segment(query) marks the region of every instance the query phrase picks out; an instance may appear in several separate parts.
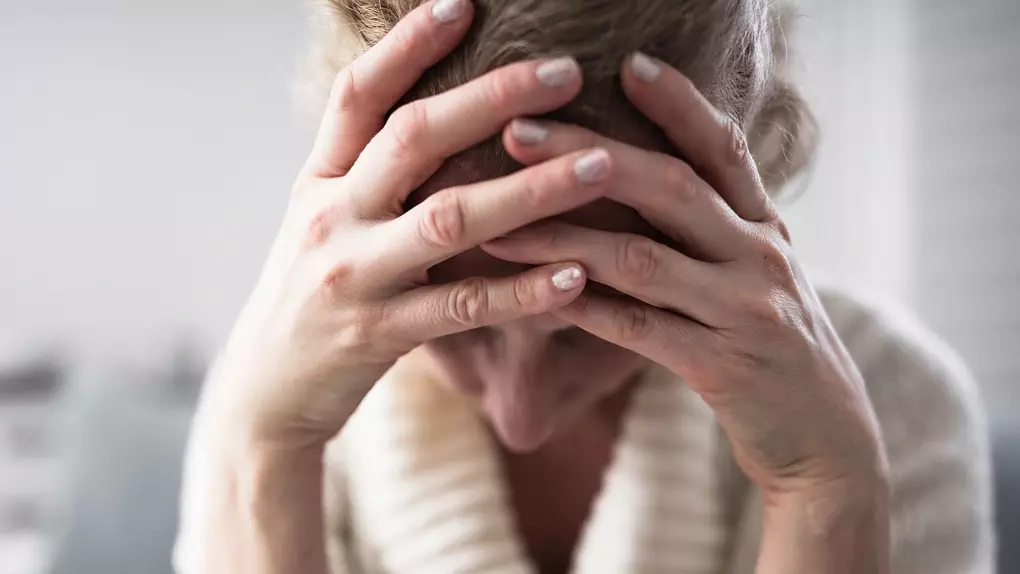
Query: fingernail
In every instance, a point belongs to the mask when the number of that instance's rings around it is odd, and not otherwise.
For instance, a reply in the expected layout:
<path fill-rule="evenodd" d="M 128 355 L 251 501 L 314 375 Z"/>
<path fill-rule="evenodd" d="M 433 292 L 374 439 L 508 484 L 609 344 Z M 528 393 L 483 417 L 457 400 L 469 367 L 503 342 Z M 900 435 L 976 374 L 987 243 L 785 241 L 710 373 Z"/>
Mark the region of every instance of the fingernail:
<path fill-rule="evenodd" d="M 559 271 L 552 276 L 551 281 L 556 288 L 561 291 L 570 291 L 579 287 L 583 282 L 583 274 L 579 267 L 569 267 Z"/>
<path fill-rule="evenodd" d="M 511 124 L 511 135 L 519 142 L 526 145 L 532 145 L 537 144 L 545 140 L 549 134 L 549 129 L 537 122 L 529 120 L 519 119 L 514 119 Z"/>
<path fill-rule="evenodd" d="M 582 183 L 593 184 L 601 182 L 605 180 L 609 174 L 610 166 L 610 160 L 608 152 L 599 148 L 579 158 L 574 165 L 574 172 L 577 177 Z"/>
<path fill-rule="evenodd" d="M 657 79 L 661 72 L 661 67 L 657 62 L 648 56 L 640 52 L 635 52 L 631 59 L 631 68 L 637 78 L 647 83 L 653 82 Z"/>
<path fill-rule="evenodd" d="M 435 19 L 440 22 L 449 22 L 455 20 L 461 16 L 466 12 L 467 4 L 467 0 L 438 0 L 432 7 L 431 13 Z"/>
<path fill-rule="evenodd" d="M 554 88 L 563 87 L 571 82 L 580 75 L 580 68 L 578 63 L 573 58 L 565 57 L 548 61 L 538 66 L 536 70 L 536 74 L 540 83 L 547 87 Z"/>

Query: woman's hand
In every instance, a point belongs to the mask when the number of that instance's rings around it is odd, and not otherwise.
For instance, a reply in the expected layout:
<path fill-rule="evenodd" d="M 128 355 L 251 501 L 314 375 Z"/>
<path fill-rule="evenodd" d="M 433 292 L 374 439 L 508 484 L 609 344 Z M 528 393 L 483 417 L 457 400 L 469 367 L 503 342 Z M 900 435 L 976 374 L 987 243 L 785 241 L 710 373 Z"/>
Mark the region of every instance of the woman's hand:
<path fill-rule="evenodd" d="M 430 338 L 558 309 L 579 296 L 587 278 L 576 263 L 556 263 L 503 279 L 478 278 L 447 285 L 426 285 L 426 270 L 440 261 L 519 227 L 590 202 L 608 192 L 615 168 L 606 150 L 576 150 L 499 179 L 442 190 L 404 214 L 404 200 L 450 156 L 499 132 L 514 116 L 548 113 L 578 95 L 582 81 L 577 63 L 568 59 L 517 63 L 437 96 L 411 103 L 390 112 L 426 69 L 450 52 L 469 28 L 473 8 L 469 0 L 436 0 L 414 10 L 383 39 L 337 77 L 315 146 L 295 185 L 285 218 L 257 285 L 207 383 L 192 431 L 186 486 L 186 538 L 181 540 L 180 559 L 193 572 L 326 573 L 322 514 L 322 455 L 326 442 L 336 434 L 377 379 L 401 356 Z"/>
<path fill-rule="evenodd" d="M 295 186 L 289 208 L 261 278 L 234 331 L 204 400 L 203 411 L 253 441 L 320 446 L 333 437 L 377 378 L 399 357 L 433 337 L 559 309 L 579 295 L 586 280 L 578 265 L 557 262 L 511 278 L 479 278 L 441 286 L 426 285 L 426 270 L 443 260 L 524 225 L 593 201 L 606 193 L 614 168 L 606 150 L 575 150 L 506 177 L 439 191 L 405 214 L 402 207 L 408 195 L 434 173 L 446 158 L 497 133 L 515 116 L 546 113 L 567 103 L 579 93 L 582 81 L 578 65 L 570 58 L 512 64 L 440 95 L 404 105 L 387 115 L 425 70 L 451 50 L 470 26 L 470 1 L 429 2 L 406 17 L 381 41 L 338 76 L 314 149 Z"/>
<path fill-rule="evenodd" d="M 677 249 L 641 236 L 605 232 L 552 221 L 532 225 L 482 246 L 489 253 L 510 261 L 537 264 L 566 260 L 581 261 L 591 278 L 629 297 L 615 297 L 586 292 L 556 314 L 589 332 L 652 359 L 681 376 L 712 407 L 733 444 L 739 465 L 764 490 L 768 505 L 761 571 L 885 572 L 883 541 L 886 532 L 884 458 L 875 421 L 860 375 L 835 333 L 813 289 L 804 278 L 791 251 L 788 233 L 765 191 L 740 127 L 710 104 L 680 72 L 638 54 L 623 69 L 623 86 L 630 100 L 662 130 L 686 161 L 619 143 L 574 126 L 516 120 L 504 131 L 504 143 L 510 154 L 527 166 L 592 145 L 611 150 L 619 176 L 608 197 L 633 208 L 664 234 Z M 842 536 L 857 547 L 812 546 L 811 542 Z M 829 569 L 837 558 L 847 558 L 840 569 Z M 871 540 L 873 553 L 861 547 Z"/>

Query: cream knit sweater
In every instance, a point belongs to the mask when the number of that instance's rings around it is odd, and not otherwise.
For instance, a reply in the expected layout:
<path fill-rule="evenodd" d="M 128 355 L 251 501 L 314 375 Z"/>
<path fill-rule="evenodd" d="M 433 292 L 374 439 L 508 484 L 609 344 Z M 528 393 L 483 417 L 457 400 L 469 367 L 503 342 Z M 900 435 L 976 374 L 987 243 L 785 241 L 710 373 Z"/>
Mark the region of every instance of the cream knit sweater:
<path fill-rule="evenodd" d="M 331 565 L 335 574 L 377 574 L 534 573 L 515 527 L 495 448 L 478 415 L 405 362 L 399 363 L 375 388 L 327 451 L 326 512 Z M 903 317 L 833 292 L 823 293 L 823 301 L 836 328 L 862 372 L 879 419 L 891 464 L 893 557 L 895 574 L 984 574 L 994 572 L 989 467 L 986 433 L 974 384 L 951 351 Z M 753 574 L 761 527 L 760 494 L 737 469 L 709 408 L 682 383 L 662 371 L 643 382 L 631 403 L 614 456 L 575 551 L 573 570 L 576 574 L 672 573 L 693 574 Z M 201 504 L 200 480 L 188 479 L 185 488 L 182 536 L 177 549 L 178 570 L 188 574 L 188 556 L 201 541 L 188 539 L 188 505 Z"/>

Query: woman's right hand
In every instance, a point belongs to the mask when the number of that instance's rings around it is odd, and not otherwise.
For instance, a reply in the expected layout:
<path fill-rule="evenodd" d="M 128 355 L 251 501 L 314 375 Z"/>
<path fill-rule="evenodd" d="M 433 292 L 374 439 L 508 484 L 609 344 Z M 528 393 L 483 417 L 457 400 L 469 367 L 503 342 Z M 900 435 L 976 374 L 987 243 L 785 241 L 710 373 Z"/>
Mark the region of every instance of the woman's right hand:
<path fill-rule="evenodd" d="M 579 66 L 570 59 L 525 62 L 509 65 L 442 94 L 403 105 L 385 117 L 425 71 L 452 50 L 469 27 L 473 10 L 469 0 L 429 2 L 410 13 L 383 39 L 337 76 L 315 146 L 295 185 L 287 213 L 256 288 L 240 316 L 203 397 L 203 414 L 221 429 L 245 433 L 244 439 L 296 447 L 323 444 L 336 434 L 372 385 L 397 359 L 431 338 L 561 308 L 579 295 L 586 279 L 580 266 L 569 262 L 537 268 L 508 278 L 478 278 L 445 285 L 428 285 L 426 271 L 433 265 L 519 227 L 593 201 L 605 193 L 613 171 L 610 155 L 600 148 L 569 154 L 498 179 L 444 189 L 404 214 L 402 206 L 409 194 L 433 174 L 448 157 L 497 133 L 514 117 L 545 113 L 564 105 L 579 93 L 582 81 Z"/>

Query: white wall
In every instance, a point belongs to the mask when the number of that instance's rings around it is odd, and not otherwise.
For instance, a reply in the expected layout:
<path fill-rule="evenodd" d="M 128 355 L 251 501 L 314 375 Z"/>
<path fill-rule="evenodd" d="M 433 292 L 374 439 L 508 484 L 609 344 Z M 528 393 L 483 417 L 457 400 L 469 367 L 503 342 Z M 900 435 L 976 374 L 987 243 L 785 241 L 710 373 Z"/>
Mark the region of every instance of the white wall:
<path fill-rule="evenodd" d="M 0 9 L 0 245 L 0 338 L 15 342 L 56 340 L 86 357 L 138 360 L 163 350 L 182 332 L 213 346 L 225 335 L 252 282 L 309 139 L 293 109 L 289 82 L 304 48 L 306 8 L 302 2 L 99 0 L 87 3 L 51 0 L 43 2 L 4 3 Z M 894 59 L 880 58 L 891 69 L 861 66 L 859 33 L 878 2 L 833 3 L 817 1 L 805 7 L 810 16 L 802 19 L 806 88 L 817 104 L 825 129 L 824 152 L 808 194 L 788 212 L 802 257 L 838 278 L 903 293 L 904 234 L 898 225 L 899 148 Z M 878 52 L 894 47 L 895 36 L 876 31 L 865 45 Z"/>
<path fill-rule="evenodd" d="M 910 301 L 911 220 L 908 175 L 910 170 L 909 129 L 910 116 L 906 112 L 908 52 L 906 32 L 909 28 L 903 0 L 857 0 L 853 2 L 833 2 L 826 0 L 801 1 L 803 16 L 798 22 L 800 43 L 798 56 L 803 88 L 821 122 L 821 147 L 806 192 L 785 209 L 785 216 L 793 231 L 795 246 L 805 262 L 841 283 L 874 292 L 909 305 Z"/>
<path fill-rule="evenodd" d="M 0 221 L 0 339 L 16 345 L 53 339 L 87 357 L 134 358 L 161 350 L 182 332 L 214 344 L 222 337 L 254 277 L 308 140 L 295 119 L 289 82 L 304 46 L 305 19 L 302 2 L 176 1 L 52 0 L 45 2 L 0 2 Z"/>

